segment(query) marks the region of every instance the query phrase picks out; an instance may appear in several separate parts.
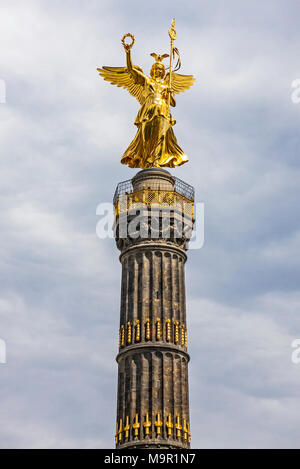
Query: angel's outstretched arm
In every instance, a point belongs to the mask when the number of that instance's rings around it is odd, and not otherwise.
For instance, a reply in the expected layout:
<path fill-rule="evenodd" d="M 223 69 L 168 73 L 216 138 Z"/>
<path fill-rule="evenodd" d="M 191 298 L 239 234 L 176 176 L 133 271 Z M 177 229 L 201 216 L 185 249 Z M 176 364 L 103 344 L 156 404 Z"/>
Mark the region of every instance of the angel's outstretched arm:
<path fill-rule="evenodd" d="M 127 89 L 131 95 L 135 97 L 141 105 L 143 104 L 145 99 L 144 94 L 145 89 L 148 85 L 148 77 L 144 74 L 142 69 L 136 65 L 132 64 L 130 49 L 132 47 L 133 43 L 129 45 L 124 43 L 124 38 L 128 36 L 127 33 L 122 40 L 123 45 L 126 52 L 126 61 L 127 63 L 125 67 L 116 67 L 104 66 L 101 68 L 97 68 L 100 75 L 107 81 L 114 85 Z"/>
<path fill-rule="evenodd" d="M 144 84 L 146 77 L 142 71 L 143 70 L 139 70 L 139 67 L 133 65 L 132 62 L 131 56 L 131 52 L 130 48 L 127 48 L 123 47 L 125 48 L 127 69 L 131 76 L 137 84 Z"/>
<path fill-rule="evenodd" d="M 131 58 L 131 53 L 130 49 L 125 49 L 126 53 L 126 58 L 127 68 L 130 73 L 132 73 L 133 69 L 133 66 Z"/>

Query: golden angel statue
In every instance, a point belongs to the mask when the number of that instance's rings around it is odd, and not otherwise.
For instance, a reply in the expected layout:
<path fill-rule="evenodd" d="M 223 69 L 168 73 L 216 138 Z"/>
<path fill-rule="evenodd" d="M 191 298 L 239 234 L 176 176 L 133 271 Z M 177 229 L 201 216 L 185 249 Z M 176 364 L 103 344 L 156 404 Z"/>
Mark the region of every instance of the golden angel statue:
<path fill-rule="evenodd" d="M 150 72 L 150 77 L 146 75 L 140 67 L 132 64 L 131 49 L 135 40 L 131 34 L 127 34 L 123 37 L 122 41 L 126 54 L 127 67 L 108 67 L 98 68 L 99 73 L 106 81 L 128 90 L 139 102 L 141 106 L 135 121 L 137 128 L 136 136 L 122 156 L 121 163 L 133 168 L 172 167 L 182 165 L 188 161 L 188 157 L 180 147 L 173 131 L 174 121 L 170 112 L 170 106 L 176 107 L 174 95 L 189 89 L 196 79 L 191 75 L 182 75 L 174 72 L 180 67 L 180 57 L 174 70 L 172 72 L 172 61 L 175 53 L 180 54 L 174 46 L 174 41 L 176 37 L 175 24 L 173 20 L 169 33 L 171 40 L 171 53 L 160 55 L 154 53 L 150 54 L 155 60 Z M 162 60 L 170 56 L 170 66 L 167 74 Z M 129 45 L 125 41 L 126 37 L 130 37 L 132 41 Z"/>

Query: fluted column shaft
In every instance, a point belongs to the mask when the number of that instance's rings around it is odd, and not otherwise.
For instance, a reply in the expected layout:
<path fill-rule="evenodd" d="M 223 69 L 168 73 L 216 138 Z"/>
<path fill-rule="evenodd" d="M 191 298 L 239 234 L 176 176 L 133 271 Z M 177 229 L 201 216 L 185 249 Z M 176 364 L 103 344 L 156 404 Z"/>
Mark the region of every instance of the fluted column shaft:
<path fill-rule="evenodd" d="M 190 433 L 188 386 L 188 369 L 187 336 L 184 265 L 186 261 L 186 247 L 185 240 L 180 242 L 161 236 L 157 238 L 116 240 L 121 253 L 120 258 L 122 267 L 121 304 L 120 316 L 118 366 L 118 383 L 116 444 L 117 448 L 136 447 L 175 447 L 184 448 L 189 447 Z M 166 171 L 152 172 L 143 171 L 136 176 L 134 188 L 136 191 L 152 187 L 163 179 L 174 190 L 173 178 Z M 159 214 L 160 219 L 164 216 Z"/>

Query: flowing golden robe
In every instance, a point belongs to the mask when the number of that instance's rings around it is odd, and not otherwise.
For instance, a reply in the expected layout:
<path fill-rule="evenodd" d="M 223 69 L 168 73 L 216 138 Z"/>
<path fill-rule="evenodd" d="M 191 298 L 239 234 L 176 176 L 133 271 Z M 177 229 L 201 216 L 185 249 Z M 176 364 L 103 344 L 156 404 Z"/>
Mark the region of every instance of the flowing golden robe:
<path fill-rule="evenodd" d="M 121 163 L 126 164 L 130 167 L 139 168 L 164 167 L 173 167 L 181 165 L 189 161 L 187 156 L 178 144 L 172 127 L 176 123 L 171 116 L 168 103 L 168 86 L 169 74 L 166 75 L 164 79 L 156 78 L 151 78 L 145 75 L 140 67 L 131 65 L 130 50 L 127 53 L 127 67 L 104 67 L 98 70 L 100 74 L 105 80 L 122 87 L 126 88 L 140 102 L 141 106 L 134 123 L 138 128 L 136 135 L 122 157 Z M 170 105 L 175 107 L 174 93 L 179 93 L 191 87 L 195 79 L 190 75 L 182 75 L 172 72 L 172 83 Z"/>
<path fill-rule="evenodd" d="M 166 84 L 147 77 L 146 98 L 137 115 L 135 122 L 138 130 L 134 139 L 123 155 L 121 162 L 131 167 L 151 168 L 152 167 L 173 167 L 181 165 L 188 161 L 188 158 L 178 144 L 172 126 L 175 124 L 170 113 L 167 98 L 167 88 Z M 172 99 L 170 104 L 174 103 L 174 99 Z"/>

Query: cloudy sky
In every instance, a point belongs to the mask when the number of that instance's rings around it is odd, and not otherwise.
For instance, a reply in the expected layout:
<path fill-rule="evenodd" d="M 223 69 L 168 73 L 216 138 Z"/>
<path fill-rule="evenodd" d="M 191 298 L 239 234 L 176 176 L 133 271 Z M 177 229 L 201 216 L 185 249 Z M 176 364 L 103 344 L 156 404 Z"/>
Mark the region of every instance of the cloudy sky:
<path fill-rule="evenodd" d="M 96 67 L 102 65 L 123 66 L 125 57 L 119 40 L 125 32 L 135 33 L 134 62 L 148 72 L 152 62 L 150 52 L 169 52 L 168 29 L 172 17 L 177 18 L 178 46 L 182 55 L 182 73 L 193 73 L 197 80 L 193 89 L 177 98 L 175 130 L 179 143 L 190 157 L 190 163 L 171 172 L 196 187 L 197 202 L 205 202 L 205 246 L 199 250 L 191 250 L 186 268 L 190 363 L 190 404 L 193 448 L 299 448 L 300 394 L 300 365 L 291 363 L 292 341 L 300 336 L 299 250 L 300 242 L 299 200 L 300 196 L 300 105 L 291 101 L 291 82 L 300 77 L 299 30 L 300 3 L 296 0 L 135 1 L 75 0 L 2 0 L 0 6 L 0 79 L 6 83 L 6 103 L 0 104 L 1 184 L 0 336 L 7 344 L 7 365 L 0 365 L 0 448 L 93 448 L 114 447 L 117 368 L 115 361 L 118 340 L 120 267 L 114 240 L 96 238 L 97 204 L 111 201 L 116 184 L 136 173 L 118 162 L 136 132 L 133 123 L 139 105 L 124 91 L 111 86 L 97 76 Z"/>

